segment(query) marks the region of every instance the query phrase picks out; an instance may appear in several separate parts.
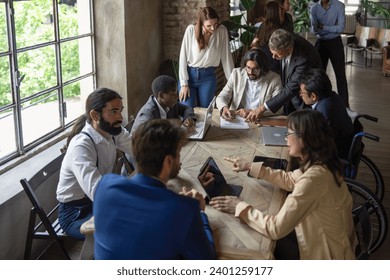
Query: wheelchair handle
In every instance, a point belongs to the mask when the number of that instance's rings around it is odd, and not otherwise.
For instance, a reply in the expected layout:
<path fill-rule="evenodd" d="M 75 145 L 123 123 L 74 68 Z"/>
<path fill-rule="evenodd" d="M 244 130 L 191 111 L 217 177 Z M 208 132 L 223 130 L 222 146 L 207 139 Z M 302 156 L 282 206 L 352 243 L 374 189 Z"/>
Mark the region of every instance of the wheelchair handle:
<path fill-rule="evenodd" d="M 364 137 L 368 138 L 369 139 L 374 141 L 379 142 L 380 138 L 380 137 L 377 136 L 369 133 L 364 132 Z"/>
<path fill-rule="evenodd" d="M 359 114 L 358 118 L 362 118 L 361 117 L 374 122 L 378 122 L 378 118 L 370 115 L 364 114 L 360 115 Z"/>

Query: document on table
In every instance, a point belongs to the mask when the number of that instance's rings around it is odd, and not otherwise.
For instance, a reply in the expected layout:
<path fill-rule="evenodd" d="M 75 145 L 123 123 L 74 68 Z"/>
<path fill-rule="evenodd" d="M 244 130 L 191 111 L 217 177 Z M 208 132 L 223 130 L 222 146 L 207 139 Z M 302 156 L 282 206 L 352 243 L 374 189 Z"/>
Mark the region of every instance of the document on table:
<path fill-rule="evenodd" d="M 249 124 L 244 120 L 246 119 L 238 116 L 237 116 L 233 119 L 228 121 L 221 117 L 220 118 L 220 124 L 222 129 L 249 129 Z"/>

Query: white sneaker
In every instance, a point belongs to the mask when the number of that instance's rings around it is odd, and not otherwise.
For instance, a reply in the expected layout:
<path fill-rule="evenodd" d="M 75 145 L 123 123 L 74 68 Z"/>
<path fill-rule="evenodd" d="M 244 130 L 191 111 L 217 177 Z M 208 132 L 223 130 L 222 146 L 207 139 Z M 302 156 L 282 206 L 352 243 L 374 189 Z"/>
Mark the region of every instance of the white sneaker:
<path fill-rule="evenodd" d="M 355 118 L 360 115 L 359 114 L 359 113 L 355 111 L 353 111 L 349 108 L 347 107 L 346 109 L 348 114 L 351 119 L 352 123 L 354 123 Z"/>

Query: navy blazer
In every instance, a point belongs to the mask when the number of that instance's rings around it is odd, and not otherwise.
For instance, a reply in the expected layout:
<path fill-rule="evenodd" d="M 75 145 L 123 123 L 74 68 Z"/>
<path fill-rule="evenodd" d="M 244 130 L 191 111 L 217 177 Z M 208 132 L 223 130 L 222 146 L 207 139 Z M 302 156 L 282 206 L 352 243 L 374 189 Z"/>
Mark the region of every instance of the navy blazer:
<path fill-rule="evenodd" d="M 323 114 L 329 125 L 331 129 L 338 150 L 340 158 L 347 158 L 353 135 L 354 129 L 352 121 L 348 114 L 346 109 L 340 97 L 336 92 L 332 92 L 329 97 L 319 100 L 315 108 L 315 109 Z"/>
<path fill-rule="evenodd" d="M 160 119 L 161 117 L 158 105 L 155 100 L 153 95 L 151 95 L 148 100 L 139 111 L 132 127 L 131 134 L 133 134 L 140 124 L 152 119 Z M 191 118 L 195 119 L 195 116 L 193 108 L 178 102 L 177 104 L 170 109 L 167 113 L 167 119 L 179 119 L 181 116 L 185 121 L 187 118 Z"/>
<path fill-rule="evenodd" d="M 165 259 L 215 259 L 214 243 L 206 214 L 200 212 L 198 201 L 194 199 L 177 194 L 167 189 L 162 181 L 139 173 L 129 179 L 115 174 L 108 174 L 103 176 L 97 188 L 94 199 L 93 207 L 95 227 L 94 240 L 95 238 L 94 253 L 95 259 L 152 259 L 156 260 Z"/>
<path fill-rule="evenodd" d="M 298 110 L 304 108 L 304 103 L 299 95 L 299 83 L 302 75 L 309 67 L 314 68 L 322 68 L 322 64 L 321 59 L 317 51 L 312 44 L 303 38 L 295 34 L 294 35 L 294 46 L 293 50 L 286 75 L 286 81 L 282 80 L 284 87 L 280 93 L 266 102 L 267 107 L 274 113 L 286 104 L 286 105 L 291 101 L 297 111 Z"/>

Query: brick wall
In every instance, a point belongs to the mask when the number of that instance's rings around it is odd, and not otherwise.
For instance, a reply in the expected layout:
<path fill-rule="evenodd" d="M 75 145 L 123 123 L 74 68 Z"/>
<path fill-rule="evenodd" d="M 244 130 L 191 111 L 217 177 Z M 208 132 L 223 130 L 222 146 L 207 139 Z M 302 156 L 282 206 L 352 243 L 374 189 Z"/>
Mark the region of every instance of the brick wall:
<path fill-rule="evenodd" d="M 220 21 L 228 20 L 230 11 L 229 0 L 163 0 L 163 61 L 169 60 L 173 60 L 177 61 L 179 57 L 181 44 L 184 33 L 188 25 L 193 24 L 196 22 L 197 13 L 201 7 L 209 6 L 214 8 L 217 12 L 220 18 Z M 219 92 L 226 82 L 221 64 L 217 70 L 217 92 Z"/>

